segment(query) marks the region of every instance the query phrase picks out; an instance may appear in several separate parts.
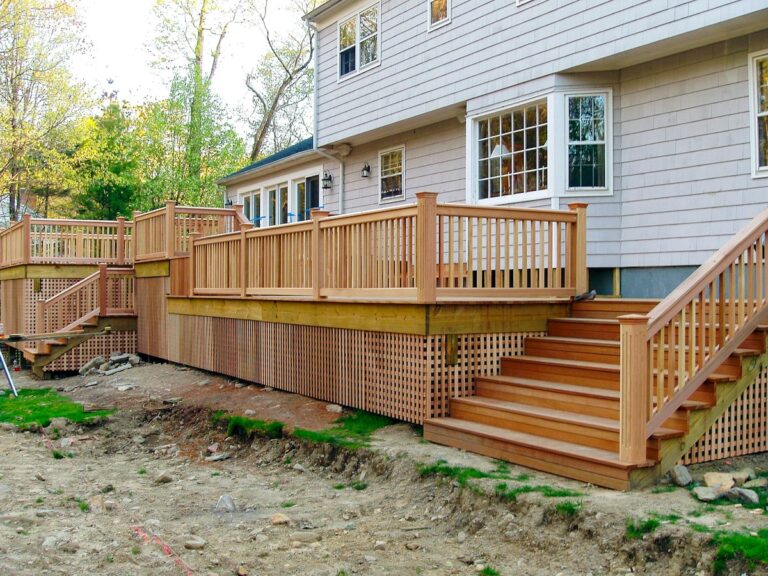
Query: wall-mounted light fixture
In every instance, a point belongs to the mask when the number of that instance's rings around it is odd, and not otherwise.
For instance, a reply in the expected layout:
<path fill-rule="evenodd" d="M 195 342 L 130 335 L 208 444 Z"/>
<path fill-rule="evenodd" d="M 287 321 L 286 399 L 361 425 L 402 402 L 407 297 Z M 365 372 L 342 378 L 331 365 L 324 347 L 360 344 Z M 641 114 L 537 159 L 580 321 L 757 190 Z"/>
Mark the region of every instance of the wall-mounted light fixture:
<path fill-rule="evenodd" d="M 228 197 L 224 204 L 226 208 L 227 207 L 231 207 L 233 205 L 233 201 L 229 198 Z"/>
<path fill-rule="evenodd" d="M 370 176 L 371 170 L 370 165 L 366 162 L 363 167 L 361 173 L 361 177 L 363 178 L 367 178 Z"/>
<path fill-rule="evenodd" d="M 326 173 L 325 171 L 321 180 L 322 184 L 322 188 L 323 190 L 327 190 L 331 189 L 333 181 L 333 177 L 332 174 L 326 171 Z"/>

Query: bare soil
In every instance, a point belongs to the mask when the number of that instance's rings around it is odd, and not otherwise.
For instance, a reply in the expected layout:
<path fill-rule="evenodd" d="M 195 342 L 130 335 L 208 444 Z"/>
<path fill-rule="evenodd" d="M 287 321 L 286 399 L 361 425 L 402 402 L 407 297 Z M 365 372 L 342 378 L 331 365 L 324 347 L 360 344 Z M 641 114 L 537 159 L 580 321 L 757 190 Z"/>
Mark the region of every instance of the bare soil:
<path fill-rule="evenodd" d="M 254 417 L 312 429 L 327 428 L 339 415 L 328 411 L 325 403 L 166 364 L 152 364 L 107 377 L 74 377 L 48 382 L 33 381 L 23 373 L 17 380 L 22 387 L 55 386 L 73 399 L 95 407 L 115 406 L 118 410 L 105 424 L 92 427 L 64 425 L 37 433 L 0 429 L 0 574 L 17 575 L 233 575 L 471 575 L 489 567 L 504 575 L 710 574 L 715 548 L 708 544 L 709 536 L 690 529 L 692 523 L 723 529 L 761 529 L 768 517 L 736 506 L 703 507 L 687 491 L 619 493 L 510 465 L 509 476 L 530 475 L 506 484 L 569 488 L 583 494 L 575 498 L 547 498 L 537 493 L 522 494 L 512 503 L 492 495 L 498 480 L 472 480 L 473 490 L 443 477 L 420 477 L 417 466 L 443 459 L 451 464 L 493 471 L 498 461 L 423 442 L 413 426 L 401 423 L 378 431 L 370 448 L 353 451 L 288 438 L 240 443 L 209 422 L 212 409 L 240 414 L 252 409 Z M 626 540 L 627 518 L 645 519 L 654 514 L 680 516 L 639 540 Z M 711 468 L 768 467 L 765 456 L 693 468 L 694 478 Z M 555 506 L 566 499 L 582 506 L 574 516 L 563 515 Z M 234 513 L 215 509 L 221 496 L 229 495 L 237 507 Z M 218 462 L 205 461 L 212 444 L 231 457 Z M 184 548 L 196 537 L 205 541 L 201 549 Z M 287 524 L 274 524 L 276 513 L 286 516 Z M 72 457 L 52 458 L 54 448 Z"/>

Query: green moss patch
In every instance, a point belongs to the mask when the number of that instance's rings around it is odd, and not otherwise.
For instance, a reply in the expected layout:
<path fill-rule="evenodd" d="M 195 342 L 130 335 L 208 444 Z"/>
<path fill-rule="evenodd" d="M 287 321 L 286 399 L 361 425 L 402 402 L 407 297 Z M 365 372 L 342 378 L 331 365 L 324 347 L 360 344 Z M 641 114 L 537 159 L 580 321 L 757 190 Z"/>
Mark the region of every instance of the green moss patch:
<path fill-rule="evenodd" d="M 716 574 L 725 572 L 728 567 L 728 562 L 733 560 L 742 561 L 750 571 L 755 569 L 758 565 L 763 566 L 768 565 L 768 528 L 760 530 L 756 533 L 726 532 L 720 532 L 713 534 L 713 541 L 718 547 L 713 569 Z"/>
<path fill-rule="evenodd" d="M 242 416 L 236 416 L 230 415 L 223 411 L 215 411 L 211 417 L 211 421 L 215 425 L 219 423 L 226 423 L 227 429 L 227 435 L 239 438 L 242 441 L 247 441 L 256 436 L 265 437 L 273 439 L 281 438 L 283 435 L 284 423 L 277 421 L 266 421 L 258 419 L 253 419 Z"/>
<path fill-rule="evenodd" d="M 97 422 L 115 411 L 113 410 L 102 410 L 85 412 L 82 406 L 63 396 L 49 388 L 33 390 L 25 389 L 19 391 L 19 397 L 14 397 L 10 391 L 0 392 L 0 421 L 14 424 L 21 428 L 25 428 L 36 424 L 44 427 L 48 426 L 53 418 L 64 418 L 75 423 L 88 423 Z"/>
<path fill-rule="evenodd" d="M 369 446 L 371 435 L 378 430 L 394 423 L 394 419 L 374 414 L 361 410 L 357 410 L 343 416 L 334 422 L 334 426 L 325 430 L 317 431 L 295 428 L 292 434 L 297 438 L 318 443 L 325 443 L 350 449 L 354 449 Z"/>

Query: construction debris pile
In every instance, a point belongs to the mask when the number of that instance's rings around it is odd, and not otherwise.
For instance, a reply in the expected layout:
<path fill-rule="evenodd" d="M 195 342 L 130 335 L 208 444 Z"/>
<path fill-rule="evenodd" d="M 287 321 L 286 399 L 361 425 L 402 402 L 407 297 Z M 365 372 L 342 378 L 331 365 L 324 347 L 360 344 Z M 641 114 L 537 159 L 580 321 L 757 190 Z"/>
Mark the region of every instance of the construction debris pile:
<path fill-rule="evenodd" d="M 101 375 L 108 376 L 131 368 L 140 364 L 141 360 L 138 355 L 118 352 L 112 354 L 108 360 L 101 356 L 95 357 L 80 368 L 79 375 Z"/>

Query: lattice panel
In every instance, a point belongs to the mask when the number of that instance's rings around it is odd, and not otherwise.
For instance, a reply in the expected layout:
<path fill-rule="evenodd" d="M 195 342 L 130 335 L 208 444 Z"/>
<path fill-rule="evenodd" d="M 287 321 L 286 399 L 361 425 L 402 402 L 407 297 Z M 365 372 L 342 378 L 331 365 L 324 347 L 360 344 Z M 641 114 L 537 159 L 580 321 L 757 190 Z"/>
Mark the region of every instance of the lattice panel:
<path fill-rule="evenodd" d="M 434 374 L 432 389 L 433 400 L 430 417 L 449 416 L 449 398 L 471 396 L 474 392 L 474 377 L 498 375 L 500 367 L 500 358 L 521 355 L 524 350 L 524 339 L 529 336 L 544 336 L 544 332 L 515 333 L 469 334 L 452 336 L 448 335 L 439 335 L 430 337 L 431 359 L 431 368 Z"/>
<path fill-rule="evenodd" d="M 39 284 L 39 290 L 35 291 L 36 281 L 32 279 L 22 280 L 24 288 L 24 301 L 23 305 L 24 315 L 24 327 L 23 332 L 28 334 L 37 333 L 36 319 L 37 309 L 37 301 L 42 300 L 46 300 L 58 294 L 79 281 L 78 279 L 41 279 L 37 281 Z"/>
<path fill-rule="evenodd" d="M 132 331 L 117 331 L 111 334 L 93 337 L 68 352 L 44 368 L 44 371 L 52 372 L 59 371 L 77 371 L 87 362 L 98 355 L 107 358 L 112 354 L 118 352 L 135 354 L 137 350 L 137 342 L 136 333 Z"/>
<path fill-rule="evenodd" d="M 768 450 L 768 366 L 758 374 L 754 383 L 747 387 L 740 397 L 729 406 L 723 414 L 713 425 L 696 443 L 682 460 L 683 464 L 691 464 L 761 452 Z"/>
<path fill-rule="evenodd" d="M 136 290 L 135 301 L 137 313 L 138 352 L 160 358 L 168 358 L 167 337 L 167 301 L 166 296 L 169 279 L 164 277 L 156 278 L 136 278 Z"/>

